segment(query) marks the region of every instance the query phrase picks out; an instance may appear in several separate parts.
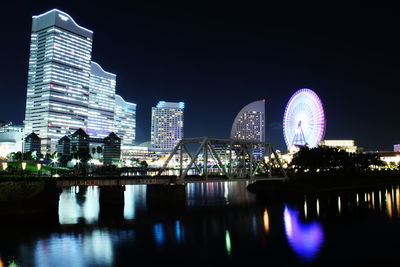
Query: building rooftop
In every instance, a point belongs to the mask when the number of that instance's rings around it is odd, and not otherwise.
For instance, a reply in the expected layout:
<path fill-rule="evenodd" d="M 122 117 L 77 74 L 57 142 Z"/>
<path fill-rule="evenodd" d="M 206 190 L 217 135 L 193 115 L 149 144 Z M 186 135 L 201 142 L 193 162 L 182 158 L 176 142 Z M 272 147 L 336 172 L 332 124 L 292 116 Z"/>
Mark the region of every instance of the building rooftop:
<path fill-rule="evenodd" d="M 155 106 L 158 108 L 175 108 L 184 109 L 185 104 L 183 103 L 185 102 L 173 102 L 159 101 L 157 105 Z"/>

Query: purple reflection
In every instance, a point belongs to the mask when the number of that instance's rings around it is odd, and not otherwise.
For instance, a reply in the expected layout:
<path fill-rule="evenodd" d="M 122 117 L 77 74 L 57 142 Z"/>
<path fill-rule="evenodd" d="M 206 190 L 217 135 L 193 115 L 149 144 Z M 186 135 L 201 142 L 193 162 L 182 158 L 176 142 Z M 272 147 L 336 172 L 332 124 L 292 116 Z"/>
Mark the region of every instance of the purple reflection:
<path fill-rule="evenodd" d="M 307 260 L 311 260 L 315 257 L 319 250 L 324 240 L 324 235 L 323 230 L 320 224 L 316 222 L 312 222 L 308 224 L 304 224 L 300 222 L 298 216 L 298 212 L 285 206 L 284 213 L 284 218 L 285 230 L 287 238 L 291 246 L 296 253 L 301 257 Z"/>

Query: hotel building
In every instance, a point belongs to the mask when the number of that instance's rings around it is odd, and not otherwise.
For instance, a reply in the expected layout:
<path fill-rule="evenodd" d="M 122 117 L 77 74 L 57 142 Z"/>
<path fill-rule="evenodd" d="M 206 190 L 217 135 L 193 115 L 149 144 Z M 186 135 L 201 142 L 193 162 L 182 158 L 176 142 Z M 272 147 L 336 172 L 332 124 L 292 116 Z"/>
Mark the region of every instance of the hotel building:
<path fill-rule="evenodd" d="M 55 152 L 57 143 L 65 135 L 69 136 L 77 130 L 82 128 L 91 138 L 104 138 L 114 131 L 123 139 L 122 143 L 132 145 L 135 139 L 136 119 L 136 104 L 126 102 L 120 97 L 115 95 L 116 87 L 116 75 L 103 70 L 99 64 L 91 61 L 92 43 L 93 32 L 80 26 L 67 13 L 54 9 L 40 15 L 32 17 L 32 27 L 28 79 L 25 123 L 25 135 L 33 132 L 41 138 L 41 150 L 42 154 Z"/>
<path fill-rule="evenodd" d="M 55 151 L 55 147 L 58 140 L 65 135 L 71 133 L 80 128 L 86 128 L 88 119 L 89 93 L 89 84 L 91 64 L 92 38 L 93 32 L 80 26 L 67 14 L 56 9 L 54 9 L 43 14 L 32 17 L 32 27 L 28 78 L 25 124 L 25 133 L 35 132 L 41 139 L 41 149 L 42 153 Z"/>
<path fill-rule="evenodd" d="M 157 106 L 152 108 L 151 135 L 151 143 L 152 147 L 157 148 L 168 150 L 173 149 L 175 146 L 183 137 L 184 103 L 182 102 L 170 102 L 160 101 Z"/>
<path fill-rule="evenodd" d="M 231 131 L 231 139 L 252 141 L 261 142 L 265 142 L 265 100 L 259 100 L 251 103 L 242 108 L 236 117 L 232 126 Z"/>

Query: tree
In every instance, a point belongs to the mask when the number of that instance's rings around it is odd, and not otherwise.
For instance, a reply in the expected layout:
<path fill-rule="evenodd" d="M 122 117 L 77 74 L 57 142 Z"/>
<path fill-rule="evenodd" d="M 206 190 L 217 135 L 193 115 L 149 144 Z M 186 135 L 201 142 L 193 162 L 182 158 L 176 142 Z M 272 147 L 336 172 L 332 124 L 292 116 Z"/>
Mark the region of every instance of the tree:
<path fill-rule="evenodd" d="M 290 166 L 300 172 L 304 172 L 308 171 L 312 173 L 319 171 L 320 172 L 324 172 L 336 170 L 348 171 L 368 171 L 373 166 L 383 166 L 384 164 L 380 159 L 378 154 L 374 153 L 369 153 L 365 154 L 361 153 L 351 153 L 331 147 L 319 146 L 319 147 L 311 149 L 307 147 L 303 147 L 295 154 L 291 163 Z"/>

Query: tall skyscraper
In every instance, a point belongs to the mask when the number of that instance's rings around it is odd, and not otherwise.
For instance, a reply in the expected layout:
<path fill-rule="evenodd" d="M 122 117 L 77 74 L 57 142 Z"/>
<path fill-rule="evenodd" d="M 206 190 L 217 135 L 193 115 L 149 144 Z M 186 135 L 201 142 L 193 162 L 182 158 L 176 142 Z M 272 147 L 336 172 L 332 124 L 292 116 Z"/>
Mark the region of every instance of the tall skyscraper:
<path fill-rule="evenodd" d="M 90 73 L 91 67 L 92 36 L 93 32 L 80 26 L 67 14 L 56 9 L 54 9 L 43 14 L 32 17 L 32 27 L 28 77 L 26 111 L 25 121 L 26 133 L 34 132 L 42 139 L 41 148 L 42 153 L 55 151 L 56 142 L 66 134 L 70 134 L 80 128 L 86 129 L 88 117 Z"/>
<path fill-rule="evenodd" d="M 90 83 L 89 92 L 89 103 L 88 118 L 87 133 L 92 137 L 105 138 L 115 129 L 114 120 L 114 114 L 116 83 L 116 75 L 103 70 L 100 65 L 92 61 L 91 64 Z"/>
<path fill-rule="evenodd" d="M 182 137 L 183 139 L 184 103 L 182 102 L 170 102 L 160 101 L 157 106 L 152 108 L 151 136 L 151 143 L 152 147 L 156 148 L 167 149 L 173 149 Z"/>
<path fill-rule="evenodd" d="M 260 142 L 265 142 L 265 103 L 265 100 L 255 101 L 243 107 L 237 115 L 232 126 L 231 133 L 231 139 L 244 140 Z"/>
<path fill-rule="evenodd" d="M 115 95 L 115 112 L 114 119 L 115 131 L 118 136 L 122 139 L 121 144 L 123 146 L 130 146 L 134 145 L 135 140 L 136 136 L 136 104 L 127 102 L 119 95 Z"/>

